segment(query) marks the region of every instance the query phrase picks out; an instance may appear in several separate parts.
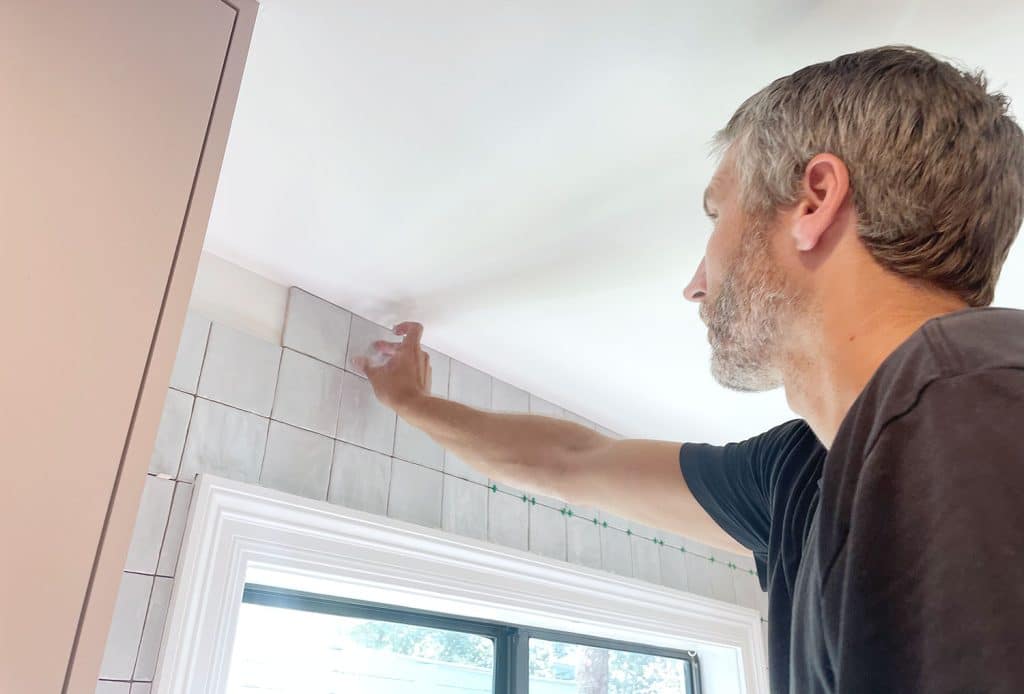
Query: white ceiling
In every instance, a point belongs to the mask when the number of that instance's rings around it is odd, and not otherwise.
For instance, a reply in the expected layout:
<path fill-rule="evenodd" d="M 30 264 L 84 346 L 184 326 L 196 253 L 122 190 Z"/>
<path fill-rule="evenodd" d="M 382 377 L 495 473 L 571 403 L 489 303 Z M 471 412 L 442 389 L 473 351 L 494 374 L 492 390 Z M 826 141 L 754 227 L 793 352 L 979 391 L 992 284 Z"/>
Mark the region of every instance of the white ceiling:
<path fill-rule="evenodd" d="M 1019 48 L 1024 2 L 844 2 L 729 0 L 718 2 L 339 2 L 331 0 L 267 0 L 262 4 L 208 233 L 206 249 L 280 282 L 298 285 L 381 323 L 417 318 L 425 323 L 427 344 L 630 436 L 718 442 L 750 435 L 790 416 L 781 392 L 748 396 L 723 390 L 709 378 L 707 341 L 696 310 L 680 296 L 703 252 L 708 226 L 700 210 L 701 192 L 713 168 L 705 144 L 743 99 L 779 75 L 844 52 L 889 43 L 911 43 L 986 69 L 994 85 L 1024 101 L 1024 67 Z M 1024 249 L 1017 247 L 1006 268 L 997 303 L 1024 308 Z"/>

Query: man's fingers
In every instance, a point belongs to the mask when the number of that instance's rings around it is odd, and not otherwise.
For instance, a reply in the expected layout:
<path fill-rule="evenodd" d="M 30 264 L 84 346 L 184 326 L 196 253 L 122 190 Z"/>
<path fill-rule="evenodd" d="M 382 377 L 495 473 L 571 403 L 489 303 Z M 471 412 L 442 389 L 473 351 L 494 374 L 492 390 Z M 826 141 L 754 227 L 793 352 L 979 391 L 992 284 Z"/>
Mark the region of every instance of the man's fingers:
<path fill-rule="evenodd" d="M 372 345 L 373 349 L 385 355 L 393 355 L 401 345 L 401 343 L 396 343 L 383 340 L 379 340 L 374 342 Z"/>
<path fill-rule="evenodd" d="M 401 323 L 394 327 L 394 332 L 398 335 L 403 335 L 405 338 L 403 344 L 410 344 L 415 347 L 419 346 L 423 331 L 423 326 L 419 323 L 410 321 Z"/>
<path fill-rule="evenodd" d="M 374 363 L 369 357 L 363 356 L 358 356 L 353 358 L 353 364 L 357 370 L 361 372 L 372 381 L 374 376 L 380 371 L 381 366 L 372 364 Z"/>

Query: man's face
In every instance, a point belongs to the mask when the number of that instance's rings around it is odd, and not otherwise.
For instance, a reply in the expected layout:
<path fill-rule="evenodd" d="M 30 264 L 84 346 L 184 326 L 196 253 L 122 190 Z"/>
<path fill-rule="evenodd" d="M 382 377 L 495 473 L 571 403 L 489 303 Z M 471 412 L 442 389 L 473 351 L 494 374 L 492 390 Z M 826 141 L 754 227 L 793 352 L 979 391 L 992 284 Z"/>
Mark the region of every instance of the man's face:
<path fill-rule="evenodd" d="M 684 294 L 689 299 L 700 302 L 699 316 L 708 327 L 708 338 L 712 349 L 711 368 L 713 376 L 722 386 L 741 391 L 762 391 L 782 386 L 781 372 L 778 368 L 782 325 L 792 309 L 796 296 L 786 290 L 785 277 L 771 258 L 770 241 L 775 230 L 771 220 L 755 219 L 742 210 L 733 156 L 726 154 L 705 194 L 705 210 L 713 224 L 704 259 Z"/>

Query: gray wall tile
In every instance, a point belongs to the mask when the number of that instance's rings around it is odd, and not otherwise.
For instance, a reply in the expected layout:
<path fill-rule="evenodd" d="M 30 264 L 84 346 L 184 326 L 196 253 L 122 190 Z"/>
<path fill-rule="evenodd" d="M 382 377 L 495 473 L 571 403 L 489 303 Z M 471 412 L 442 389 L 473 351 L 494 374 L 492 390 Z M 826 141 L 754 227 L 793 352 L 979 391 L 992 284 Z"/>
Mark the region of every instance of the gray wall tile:
<path fill-rule="evenodd" d="M 449 399 L 479 409 L 491 409 L 491 376 L 463 363 L 453 359 L 450 366 Z"/>
<path fill-rule="evenodd" d="M 529 537 L 529 545 L 530 551 L 555 559 L 566 561 L 566 518 L 561 512 L 539 504 L 530 504 Z"/>
<path fill-rule="evenodd" d="M 94 694 L 130 694 L 130 684 L 127 682 L 120 682 L 99 680 Z"/>
<path fill-rule="evenodd" d="M 318 500 L 326 499 L 334 445 L 333 439 L 309 431 L 271 420 L 265 455 L 260 476 L 261 485 L 282 491 Z"/>
<path fill-rule="evenodd" d="M 133 679 L 149 681 L 153 679 L 160 647 L 171 594 L 173 579 L 157 577 L 154 582 L 150 598 Z"/>
<path fill-rule="evenodd" d="M 349 339 L 346 369 L 352 372 L 361 373 L 352 361 L 358 356 L 370 357 L 372 353 L 371 347 L 374 341 L 382 340 L 393 342 L 401 342 L 403 337 L 395 334 L 392 330 L 378 325 L 358 315 L 353 315 Z"/>
<path fill-rule="evenodd" d="M 626 533 L 612 527 L 606 527 L 602 524 L 606 522 L 602 514 L 601 540 L 603 569 L 622 576 L 633 577 L 633 568 L 630 537 Z M 612 522 L 608 521 L 610 526 Z"/>
<path fill-rule="evenodd" d="M 688 591 L 710 598 L 714 597 L 712 585 L 711 564 L 706 557 L 710 555 L 709 548 L 699 543 L 688 541 L 684 545 L 687 550 L 685 557 Z"/>
<path fill-rule="evenodd" d="M 525 414 L 529 413 L 529 393 L 497 379 L 492 379 L 492 409 L 496 411 Z"/>
<path fill-rule="evenodd" d="M 151 694 L 151 683 L 139 682 L 132 682 L 131 687 L 130 694 Z"/>
<path fill-rule="evenodd" d="M 163 576 L 174 576 L 187 521 L 187 516 L 193 488 L 191 484 L 183 482 L 176 482 L 175 489 L 165 535 L 161 550 L 156 573 Z"/>
<path fill-rule="evenodd" d="M 461 459 L 449 450 L 444 450 L 444 472 L 449 475 L 472 481 L 482 485 L 488 485 L 488 477 L 483 473 L 470 465 Z"/>
<path fill-rule="evenodd" d="M 207 472 L 242 481 L 254 483 L 258 481 L 267 435 L 269 420 L 250 413 L 198 398 L 195 405 L 179 476 L 187 481 L 199 472 Z"/>
<path fill-rule="evenodd" d="M 567 558 L 569 562 L 597 569 L 602 569 L 601 551 L 600 524 L 582 517 L 577 515 L 567 518 Z"/>
<path fill-rule="evenodd" d="M 443 447 L 432 439 L 426 432 L 410 424 L 399 416 L 396 427 L 394 457 L 436 469 L 442 470 L 444 466 L 445 451 Z"/>
<path fill-rule="evenodd" d="M 761 591 L 757 577 L 738 570 L 732 572 L 733 576 L 735 600 L 737 604 L 759 611 L 759 600 Z"/>
<path fill-rule="evenodd" d="M 283 345 L 339 367 L 345 366 L 351 319 L 350 312 L 301 290 L 293 286 L 289 291 L 288 303 L 282 341 Z"/>
<path fill-rule="evenodd" d="M 211 325 L 209 320 L 189 310 L 186 316 L 170 381 L 170 386 L 194 394 L 198 383 Z"/>
<path fill-rule="evenodd" d="M 391 476 L 391 458 L 385 455 L 343 442 L 337 442 L 335 446 L 333 465 L 328 493 L 328 501 L 351 508 L 382 515 L 386 515 Z"/>
<path fill-rule="evenodd" d="M 661 582 L 659 545 L 652 540 L 634 534 L 630 538 L 634 577 L 648 582 L 657 584 Z"/>
<path fill-rule="evenodd" d="M 710 567 L 712 597 L 724 601 L 734 603 L 736 602 L 736 596 L 735 587 L 733 579 L 733 570 L 727 566 L 725 562 L 716 556 L 714 562 L 709 561 Z"/>
<path fill-rule="evenodd" d="M 488 539 L 494 543 L 525 551 L 529 549 L 529 505 L 520 498 L 499 491 L 491 494 L 488 505 Z"/>
<path fill-rule="evenodd" d="M 429 355 L 432 374 L 431 387 L 431 394 L 437 397 L 448 398 L 449 390 L 450 369 L 451 359 L 446 355 L 424 345 L 422 345 L 422 349 Z"/>
<path fill-rule="evenodd" d="M 266 416 L 270 415 L 281 355 L 281 347 L 216 322 L 212 328 L 198 388 L 198 395 L 235 407 Z"/>
<path fill-rule="evenodd" d="M 550 402 L 536 396 L 531 393 L 529 396 L 529 403 L 530 413 L 533 414 L 562 419 L 564 415 L 564 410 Z"/>
<path fill-rule="evenodd" d="M 331 365 L 289 349 L 284 349 L 282 358 L 272 412 L 272 418 L 331 437 L 335 436 L 340 407 L 343 378 L 343 371 Z"/>
<path fill-rule="evenodd" d="M 488 496 L 493 494 L 487 487 L 447 475 L 443 477 L 442 529 L 464 536 L 483 540 L 487 539 L 488 503 Z"/>
<path fill-rule="evenodd" d="M 124 568 L 127 571 L 152 574 L 156 571 L 161 546 L 168 519 L 175 482 L 147 475 L 133 531 L 132 538 Z"/>
<path fill-rule="evenodd" d="M 100 670 L 100 678 L 129 680 L 134 669 L 154 577 L 131 573 L 123 573 L 114 609 L 112 622 Z"/>
<path fill-rule="evenodd" d="M 394 411 L 379 402 L 374 395 L 372 387 L 366 379 L 345 372 L 342 390 L 342 401 L 337 438 L 389 455 L 393 452 L 397 416 Z"/>
<path fill-rule="evenodd" d="M 676 546 L 664 546 L 659 547 L 661 584 L 682 591 L 689 591 L 688 587 L 685 554 Z"/>
<path fill-rule="evenodd" d="M 194 400 L 194 396 L 169 388 L 165 400 L 153 453 L 150 458 L 149 471 L 155 474 L 165 475 L 172 478 L 177 476 L 183 451 Z"/>
<path fill-rule="evenodd" d="M 397 519 L 435 528 L 441 527 L 442 473 L 431 469 L 397 459 L 392 459 L 392 475 L 388 507 L 388 515 Z"/>

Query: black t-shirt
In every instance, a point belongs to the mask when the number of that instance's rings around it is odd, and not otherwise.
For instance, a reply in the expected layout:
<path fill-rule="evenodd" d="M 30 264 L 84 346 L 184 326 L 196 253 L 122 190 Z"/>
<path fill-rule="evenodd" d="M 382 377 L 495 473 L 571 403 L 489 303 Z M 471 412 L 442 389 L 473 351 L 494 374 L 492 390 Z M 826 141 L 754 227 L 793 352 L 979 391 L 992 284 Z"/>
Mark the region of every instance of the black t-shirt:
<path fill-rule="evenodd" d="M 722 446 L 684 444 L 679 455 L 683 476 L 696 499 L 729 534 L 753 552 L 762 588 L 769 592 L 769 653 L 773 693 L 1024 693 L 1024 440 L 1024 312 L 1013 309 L 966 309 L 928 321 L 882 363 L 846 415 L 828 452 L 802 420 L 790 421 L 748 441 Z"/>

